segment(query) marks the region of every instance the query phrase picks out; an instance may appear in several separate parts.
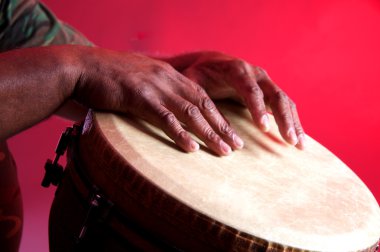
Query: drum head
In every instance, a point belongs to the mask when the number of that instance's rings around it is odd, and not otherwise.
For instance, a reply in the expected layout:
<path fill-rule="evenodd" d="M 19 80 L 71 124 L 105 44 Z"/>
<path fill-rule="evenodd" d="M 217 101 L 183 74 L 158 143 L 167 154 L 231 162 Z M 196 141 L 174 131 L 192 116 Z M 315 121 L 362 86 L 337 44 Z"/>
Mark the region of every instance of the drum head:
<path fill-rule="evenodd" d="M 247 110 L 238 105 L 220 104 L 219 108 L 245 142 L 244 149 L 237 151 L 226 157 L 215 156 L 205 148 L 195 153 L 185 153 L 176 147 L 170 139 L 159 130 L 141 121 L 132 120 L 111 114 L 95 113 L 95 121 L 103 136 L 120 156 L 127 160 L 131 167 L 157 189 L 197 212 L 241 233 L 248 234 L 253 239 L 258 239 L 292 248 L 315 251 L 364 251 L 376 244 L 380 236 L 380 213 L 379 206 L 374 197 L 362 181 L 341 161 L 328 150 L 311 138 L 307 136 L 308 144 L 307 150 L 301 151 L 283 141 L 272 116 L 270 133 L 263 133 L 252 125 L 252 120 Z"/>

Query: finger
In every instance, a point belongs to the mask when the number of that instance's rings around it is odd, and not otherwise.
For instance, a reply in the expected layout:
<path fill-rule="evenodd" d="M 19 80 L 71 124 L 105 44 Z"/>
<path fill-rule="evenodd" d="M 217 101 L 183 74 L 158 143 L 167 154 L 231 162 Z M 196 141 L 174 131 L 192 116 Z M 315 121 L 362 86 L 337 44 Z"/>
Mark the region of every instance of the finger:
<path fill-rule="evenodd" d="M 229 123 L 222 115 L 217 108 L 214 103 L 202 88 L 196 84 L 193 85 L 195 90 L 193 93 L 189 92 L 186 94 L 184 94 L 184 98 L 188 100 L 192 103 L 196 105 L 205 119 L 210 125 L 217 134 L 229 145 L 234 149 L 239 149 L 243 148 L 244 144 L 242 140 L 233 129 Z M 189 82 L 188 85 L 192 85 Z"/>
<path fill-rule="evenodd" d="M 273 94 L 270 94 L 269 101 L 270 107 L 271 107 L 277 124 L 278 124 L 280 132 L 284 139 L 289 143 L 293 145 L 297 144 L 298 140 L 295 129 L 295 124 L 293 118 L 292 112 L 290 108 L 289 99 L 285 93 L 281 91 L 278 91 Z"/>
<path fill-rule="evenodd" d="M 150 122 L 157 127 L 163 130 L 167 136 L 173 140 L 180 148 L 187 152 L 193 152 L 199 150 L 199 144 L 194 140 L 192 138 L 186 130 L 184 130 L 180 123 L 174 114 L 167 109 L 163 106 L 159 104 L 155 105 L 150 105 L 151 109 L 145 111 L 152 111 L 151 113 L 147 112 L 144 117 L 146 121 Z"/>
<path fill-rule="evenodd" d="M 264 95 L 260 87 L 257 83 L 254 78 L 251 74 L 246 74 L 240 78 L 240 84 L 235 84 L 237 91 L 243 98 L 252 116 L 254 123 L 262 130 L 266 132 L 270 129 L 269 123 L 269 119 L 267 113 L 264 100 Z"/>
<path fill-rule="evenodd" d="M 187 125 L 190 131 L 191 131 L 209 147 L 213 151 L 219 155 L 227 155 L 231 153 L 231 148 L 213 129 L 203 116 L 198 107 L 186 100 L 179 96 L 169 96 L 166 102 L 166 106 L 168 110 L 172 111 L 179 120 Z"/>
<path fill-rule="evenodd" d="M 254 122 L 261 130 L 265 131 L 269 131 L 269 118 L 268 118 L 264 100 L 264 95 L 260 87 L 256 81 L 256 77 L 255 68 L 246 62 L 241 60 L 234 59 L 228 62 L 226 71 L 230 72 L 228 79 L 236 91 L 238 95 L 242 97 L 252 116 Z"/>
<path fill-rule="evenodd" d="M 301 124 L 299 118 L 294 102 L 290 100 L 286 94 L 271 80 L 267 73 L 262 68 L 256 67 L 255 69 L 258 82 L 275 117 L 277 123 L 279 127 L 280 132 L 284 139 L 291 144 L 295 145 L 302 150 L 305 146 L 306 140 L 304 132 Z"/>
<path fill-rule="evenodd" d="M 296 145 L 297 148 L 301 149 L 305 149 L 306 145 L 306 139 L 304 131 L 299 118 L 295 103 L 291 101 L 290 102 L 290 106 L 292 113 L 294 124 L 295 129 L 298 140 L 298 142 Z"/>

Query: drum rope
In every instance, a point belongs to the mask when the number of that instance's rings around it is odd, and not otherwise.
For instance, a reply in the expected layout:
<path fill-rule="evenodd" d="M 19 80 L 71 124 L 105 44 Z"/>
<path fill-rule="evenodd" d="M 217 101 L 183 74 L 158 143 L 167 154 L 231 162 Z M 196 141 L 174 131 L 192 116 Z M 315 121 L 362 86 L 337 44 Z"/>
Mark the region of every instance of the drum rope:
<path fill-rule="evenodd" d="M 83 223 L 80 227 L 78 234 L 75 239 L 75 246 L 74 250 L 80 249 L 89 227 L 94 223 L 105 224 L 116 234 L 115 225 L 111 224 L 120 221 L 123 225 L 132 230 L 135 234 L 139 235 L 150 242 L 154 243 L 160 251 L 168 251 L 179 252 L 183 250 L 177 248 L 161 239 L 139 225 L 116 209 L 113 202 L 106 197 L 96 185 L 94 185 L 80 167 L 80 162 L 76 157 L 79 152 L 78 141 L 79 143 L 79 137 L 82 131 L 82 127 L 75 123 L 74 126 L 66 128 L 65 132 L 62 133 L 56 148 L 54 161 L 47 159 L 45 166 L 45 174 L 41 184 L 44 187 L 48 187 L 51 185 L 58 186 L 63 178 L 65 173 L 69 168 L 63 169 L 63 166 L 58 163 L 61 156 L 68 150 L 68 157 L 74 165 L 72 166 L 73 170 L 78 176 L 83 189 L 85 188 L 86 192 L 84 193 L 75 186 L 76 195 L 87 209 Z M 121 234 L 117 234 L 121 242 L 125 243 L 124 239 Z M 87 200 L 82 199 L 87 198 Z"/>

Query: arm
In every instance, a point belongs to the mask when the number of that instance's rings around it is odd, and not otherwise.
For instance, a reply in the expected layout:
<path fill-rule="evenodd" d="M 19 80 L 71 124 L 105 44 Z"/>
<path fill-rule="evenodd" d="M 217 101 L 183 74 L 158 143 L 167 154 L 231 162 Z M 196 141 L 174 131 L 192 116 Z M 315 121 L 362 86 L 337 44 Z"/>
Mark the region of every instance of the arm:
<path fill-rule="evenodd" d="M 78 46 L 60 46 L 54 47 L 36 48 L 17 50 L 6 53 L 0 55 L 0 120 L 0 141 L 39 122 L 53 113 L 68 99 L 72 99 L 85 106 L 100 110 L 113 111 L 130 114 L 142 118 L 159 127 L 185 151 L 195 151 L 200 147 L 182 126 L 183 123 L 195 134 L 212 150 L 219 155 L 228 155 L 232 149 L 242 148 L 242 141 L 219 113 L 214 104 L 204 91 L 196 84 L 179 73 L 168 64 L 138 54 L 117 52 L 103 49 Z"/>
<path fill-rule="evenodd" d="M 58 19 L 46 6 L 38 1 L 30 0 L 15 0 L 13 1 L 0 1 L 2 15 L 0 15 L 0 52 L 7 51 L 18 48 L 26 48 L 30 47 L 54 45 L 72 44 L 92 46 L 91 42 L 79 32 L 67 24 Z M 82 120 L 86 114 L 87 108 L 84 107 L 72 100 L 69 100 L 59 108 L 56 114 L 72 120 Z"/>
<path fill-rule="evenodd" d="M 71 64 L 75 65 L 75 58 L 64 50 L 60 50 L 57 48 L 38 48 L 30 49 L 15 50 L 0 54 L 0 125 L 0 140 L 4 140 L 10 136 L 15 134 L 33 125 L 46 118 L 59 108 L 61 104 L 67 100 L 71 92 L 80 73 L 79 66 L 67 67 Z"/>

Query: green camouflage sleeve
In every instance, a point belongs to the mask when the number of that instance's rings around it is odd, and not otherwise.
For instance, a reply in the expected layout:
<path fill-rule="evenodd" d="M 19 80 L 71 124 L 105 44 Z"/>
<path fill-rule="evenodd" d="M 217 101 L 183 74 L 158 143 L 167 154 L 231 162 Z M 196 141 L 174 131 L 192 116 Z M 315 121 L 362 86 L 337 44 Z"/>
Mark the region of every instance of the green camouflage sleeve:
<path fill-rule="evenodd" d="M 72 44 L 93 45 L 84 36 L 68 25 L 57 19 L 50 10 L 49 10 L 37 0 L 0 0 L 0 52 L 18 48 L 64 44 Z"/>

